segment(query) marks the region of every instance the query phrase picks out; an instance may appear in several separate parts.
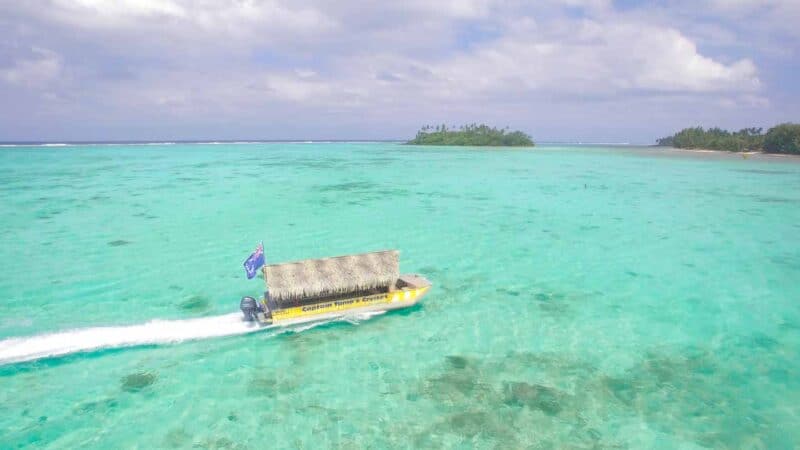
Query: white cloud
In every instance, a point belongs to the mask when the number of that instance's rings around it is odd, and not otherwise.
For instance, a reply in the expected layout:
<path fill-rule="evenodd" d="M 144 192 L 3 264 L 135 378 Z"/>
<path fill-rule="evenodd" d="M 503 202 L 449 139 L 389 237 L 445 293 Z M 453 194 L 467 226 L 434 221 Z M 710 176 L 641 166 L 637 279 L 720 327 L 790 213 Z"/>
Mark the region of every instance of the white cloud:
<path fill-rule="evenodd" d="M 800 12 L 800 4 L 795 0 L 708 0 L 711 6 L 717 10 L 735 13 L 748 13 L 759 10 L 762 11 L 787 11 Z"/>
<path fill-rule="evenodd" d="M 60 75 L 62 69 L 61 58 L 55 53 L 49 50 L 35 47 L 31 49 L 31 55 L 16 61 L 10 68 L 0 69 L 0 79 L 10 84 L 31 87 L 42 87 L 47 85 L 54 80 Z"/>
<path fill-rule="evenodd" d="M 330 101 L 332 92 L 331 86 L 327 83 L 323 81 L 311 80 L 301 75 L 296 76 L 279 74 L 266 76 L 265 87 L 264 94 L 280 99 L 285 100 L 304 103 L 311 102 L 316 103 L 322 101 Z"/>
<path fill-rule="evenodd" d="M 444 0 L 438 1 L 416 0 L 406 2 L 405 7 L 411 9 L 420 11 L 427 14 L 432 14 L 456 18 L 480 18 L 488 15 L 493 4 L 500 3 L 492 0 Z"/>
<path fill-rule="evenodd" d="M 0 80 L 17 85 L 46 86 L 65 105 L 121 121 L 133 117 L 180 119 L 186 123 L 215 120 L 219 115 L 257 122 L 263 115 L 286 121 L 290 111 L 310 126 L 330 126 L 339 111 L 347 117 L 384 117 L 390 129 L 396 120 L 418 121 L 421 114 L 450 116 L 471 111 L 491 117 L 512 111 L 525 117 L 559 108 L 564 113 L 602 109 L 607 105 L 635 104 L 653 110 L 664 104 L 677 113 L 680 104 L 764 108 L 769 94 L 760 79 L 762 60 L 739 47 L 736 52 L 720 52 L 720 47 L 748 37 L 721 20 L 706 28 L 707 17 L 688 26 L 684 8 L 676 17 L 660 14 L 665 8 L 617 11 L 610 0 L 543 0 L 532 4 L 519 0 L 475 0 L 434 2 L 414 0 L 402 3 L 364 3 L 351 0 L 262 0 L 118 0 L 47 0 L 46 7 L 30 2 L 0 4 L 0 32 L 5 20 L 8 42 L 20 42 L 25 49 L 35 45 L 56 50 L 31 52 L 0 45 L 0 57 L 10 61 L 0 71 Z M 734 3 L 707 0 L 718 16 L 732 17 L 754 11 L 792 10 L 792 2 L 768 0 L 769 8 L 744 0 Z M 640 114 L 630 111 L 632 120 L 639 120 Z M 71 76 L 54 84 L 65 72 Z M 699 37 L 697 27 L 708 32 Z"/>
<path fill-rule="evenodd" d="M 445 56 L 418 54 L 409 55 L 390 48 L 380 53 L 365 53 L 352 49 L 333 58 L 325 71 L 315 67 L 256 67 L 250 64 L 209 68 L 198 74 L 181 68 L 170 72 L 158 68 L 146 70 L 137 83 L 113 80 L 96 86 L 96 90 L 108 89 L 114 94 L 103 96 L 143 108 L 148 105 L 182 113 L 212 111 L 216 108 L 255 108 L 265 105 L 293 104 L 310 108 L 365 109 L 379 105 L 395 108 L 426 108 L 436 104 L 465 105 L 478 103 L 525 104 L 534 99 L 580 99 L 585 102 L 628 95 L 640 96 L 674 94 L 723 95 L 725 99 L 757 98 L 760 88 L 756 65 L 748 59 L 725 63 L 701 54 L 692 41 L 673 28 L 614 19 L 596 20 L 555 20 L 542 25 L 526 18 L 508 22 L 506 34 Z"/>
<path fill-rule="evenodd" d="M 797 25 L 800 20 L 800 0 L 706 0 L 709 9 L 718 15 L 741 23 L 738 24 L 749 33 L 758 34 L 777 33 L 796 37 L 800 36 L 800 29 Z M 699 7 L 693 3 L 692 7 Z"/>
<path fill-rule="evenodd" d="M 684 93 L 757 92 L 761 86 L 755 65 L 748 59 L 726 64 L 701 54 L 690 40 L 674 29 L 642 24 L 609 21 L 603 22 L 585 20 L 581 22 L 562 22 L 552 25 L 540 26 L 527 22 L 508 35 L 459 53 L 453 57 L 432 61 L 389 55 L 348 63 L 355 71 L 351 76 L 359 78 L 358 72 L 371 72 L 377 80 L 390 80 L 396 90 L 404 86 L 420 95 L 451 101 L 498 98 L 508 101 L 525 101 L 533 97 L 583 96 L 588 101 L 596 97 L 609 98 L 618 95 L 646 95 L 650 93 Z M 367 80 L 352 81 L 363 86 Z"/>
<path fill-rule="evenodd" d="M 637 67 L 629 68 L 636 74 L 633 79 L 636 86 L 643 89 L 678 91 L 711 92 L 720 91 L 738 91 L 751 92 L 759 89 L 760 83 L 754 63 L 748 59 L 743 59 L 730 64 L 724 64 L 701 54 L 693 42 L 676 30 L 644 27 L 634 25 L 625 30 L 621 30 L 616 37 L 618 43 L 625 50 L 624 42 L 630 42 L 628 47 L 633 53 L 627 56 L 637 58 L 640 62 Z"/>
<path fill-rule="evenodd" d="M 168 0 L 50 0 L 48 7 L 30 4 L 20 7 L 27 9 L 27 14 L 81 29 L 105 31 L 117 33 L 133 30 L 155 33 L 160 36 L 189 35 L 200 41 L 221 36 L 250 38 L 272 34 L 300 31 L 316 32 L 336 25 L 328 17 L 313 7 L 300 7 L 288 2 L 273 0 L 226 0 L 216 1 Z"/>
<path fill-rule="evenodd" d="M 65 14 L 81 15 L 85 18 L 89 18 L 94 15 L 110 20 L 160 17 L 184 17 L 187 12 L 182 6 L 172 0 L 118 0 L 114 1 L 98 0 L 53 0 L 53 7 L 61 10 Z"/>

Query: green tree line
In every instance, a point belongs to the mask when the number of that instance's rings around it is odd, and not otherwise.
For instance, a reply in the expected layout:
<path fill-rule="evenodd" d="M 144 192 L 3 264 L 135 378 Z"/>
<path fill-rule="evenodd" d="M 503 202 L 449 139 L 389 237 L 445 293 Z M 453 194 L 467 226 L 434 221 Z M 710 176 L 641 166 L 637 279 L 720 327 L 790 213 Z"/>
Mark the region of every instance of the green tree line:
<path fill-rule="evenodd" d="M 465 146 L 524 146 L 531 147 L 535 145 L 531 137 L 520 131 L 508 131 L 508 129 L 500 129 L 481 124 L 471 124 L 452 129 L 448 129 L 446 125 L 433 126 L 427 125 L 417 132 L 416 137 L 406 143 L 413 145 L 442 145 Z"/>
<path fill-rule="evenodd" d="M 657 140 L 657 145 L 688 149 L 702 149 L 721 150 L 737 152 L 750 151 L 761 151 L 769 153 L 800 154 L 800 124 L 784 123 L 771 128 L 764 134 L 762 128 L 747 128 L 734 132 L 716 128 L 705 129 L 701 127 L 687 128 L 671 136 L 663 138 Z"/>

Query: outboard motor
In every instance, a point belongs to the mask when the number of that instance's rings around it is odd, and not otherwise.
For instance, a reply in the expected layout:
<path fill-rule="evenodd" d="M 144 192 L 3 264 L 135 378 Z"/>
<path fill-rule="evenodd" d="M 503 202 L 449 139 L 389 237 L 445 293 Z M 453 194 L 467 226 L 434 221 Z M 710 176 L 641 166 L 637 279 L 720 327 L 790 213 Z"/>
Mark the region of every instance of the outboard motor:
<path fill-rule="evenodd" d="M 240 308 L 244 315 L 244 319 L 247 321 L 256 321 L 256 315 L 258 310 L 258 306 L 256 300 L 252 297 L 246 296 L 241 299 L 240 304 Z"/>

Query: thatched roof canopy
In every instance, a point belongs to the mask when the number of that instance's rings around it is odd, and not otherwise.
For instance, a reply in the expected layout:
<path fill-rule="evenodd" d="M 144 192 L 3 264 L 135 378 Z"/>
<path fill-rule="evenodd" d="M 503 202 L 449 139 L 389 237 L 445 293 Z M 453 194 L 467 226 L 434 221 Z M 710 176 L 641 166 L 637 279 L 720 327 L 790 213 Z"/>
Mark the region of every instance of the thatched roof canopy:
<path fill-rule="evenodd" d="M 399 278 L 399 251 L 390 250 L 353 255 L 349 255 L 319 259 L 311 259 L 280 264 L 265 265 L 263 270 L 271 298 L 280 302 L 355 292 L 387 287 Z"/>

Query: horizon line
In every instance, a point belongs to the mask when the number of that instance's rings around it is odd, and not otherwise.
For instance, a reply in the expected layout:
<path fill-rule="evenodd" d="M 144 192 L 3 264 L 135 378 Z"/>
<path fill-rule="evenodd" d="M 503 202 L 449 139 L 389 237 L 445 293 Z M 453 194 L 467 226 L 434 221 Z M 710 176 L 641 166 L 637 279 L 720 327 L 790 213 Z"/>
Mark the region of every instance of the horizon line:
<path fill-rule="evenodd" d="M 0 140 L 0 146 L 6 147 L 21 146 L 59 146 L 82 145 L 157 145 L 186 144 L 247 144 L 270 143 L 368 143 L 372 142 L 379 143 L 402 143 L 408 141 L 404 139 L 210 139 L 206 140 L 200 139 L 177 139 L 171 140 L 167 139 L 145 140 L 121 140 Z M 657 144 L 649 143 L 641 143 L 625 141 L 618 142 L 582 140 L 543 140 L 534 142 L 538 145 L 553 145 L 562 144 L 577 145 L 613 145 L 636 146 L 652 146 Z"/>

